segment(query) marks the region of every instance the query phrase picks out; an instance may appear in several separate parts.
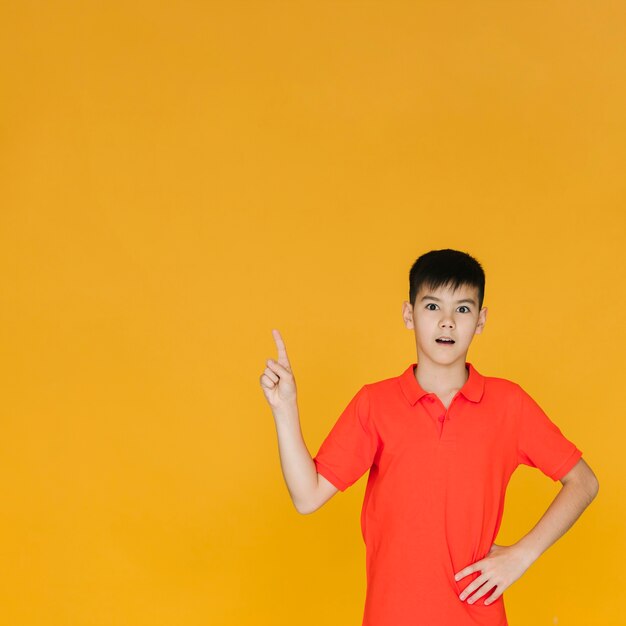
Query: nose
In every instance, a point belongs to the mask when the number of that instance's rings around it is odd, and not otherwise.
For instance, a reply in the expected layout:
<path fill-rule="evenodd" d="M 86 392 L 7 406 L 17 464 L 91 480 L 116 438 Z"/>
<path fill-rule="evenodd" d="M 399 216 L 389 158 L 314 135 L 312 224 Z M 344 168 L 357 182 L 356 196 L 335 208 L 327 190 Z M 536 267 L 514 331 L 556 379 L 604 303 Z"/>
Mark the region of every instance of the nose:
<path fill-rule="evenodd" d="M 444 315 L 441 320 L 440 323 L 441 326 L 454 327 L 454 322 L 451 316 L 447 315 L 444 314 Z"/>

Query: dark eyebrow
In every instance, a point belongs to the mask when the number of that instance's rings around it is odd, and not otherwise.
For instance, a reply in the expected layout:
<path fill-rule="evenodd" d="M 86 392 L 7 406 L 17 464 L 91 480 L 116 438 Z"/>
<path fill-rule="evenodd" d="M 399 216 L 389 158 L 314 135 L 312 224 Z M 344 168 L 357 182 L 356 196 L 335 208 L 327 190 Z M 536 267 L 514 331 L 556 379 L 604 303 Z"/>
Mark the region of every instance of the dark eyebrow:
<path fill-rule="evenodd" d="M 426 295 L 421 298 L 421 301 L 428 299 L 434 300 L 439 302 L 442 301 L 438 298 L 430 295 Z M 472 299 L 461 299 L 456 301 L 458 302 L 456 303 L 462 303 L 466 302 L 471 304 L 476 305 L 476 302 Z"/>

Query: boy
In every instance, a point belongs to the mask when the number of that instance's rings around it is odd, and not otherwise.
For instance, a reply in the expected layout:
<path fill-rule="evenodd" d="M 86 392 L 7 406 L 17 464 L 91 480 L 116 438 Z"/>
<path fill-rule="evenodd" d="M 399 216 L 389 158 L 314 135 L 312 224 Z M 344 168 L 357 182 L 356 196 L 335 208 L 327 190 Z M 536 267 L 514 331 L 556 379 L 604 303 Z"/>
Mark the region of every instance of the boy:
<path fill-rule="evenodd" d="M 502 593 L 551 545 L 566 532 L 598 493 L 598 481 L 575 444 L 568 440 L 531 397 L 519 385 L 506 379 L 481 375 L 465 358 L 474 335 L 483 332 L 488 308 L 483 308 L 485 277 L 479 262 L 464 252 L 446 249 L 430 251 L 417 259 L 409 272 L 409 302 L 402 303 L 405 326 L 414 331 L 418 358 L 398 376 L 363 385 L 344 410 L 312 459 L 300 432 L 295 381 L 280 333 L 273 331 L 278 350 L 278 362 L 270 360 L 260 381 L 275 418 L 283 474 L 295 508 L 303 515 L 317 510 L 339 490 L 344 490 L 369 470 L 361 515 L 361 531 L 366 547 L 367 592 L 362 626 L 507 626 Z M 518 464 L 535 467 L 563 486 L 536 526 L 515 544 L 506 547 L 493 543 L 500 527 L 507 483 Z"/>

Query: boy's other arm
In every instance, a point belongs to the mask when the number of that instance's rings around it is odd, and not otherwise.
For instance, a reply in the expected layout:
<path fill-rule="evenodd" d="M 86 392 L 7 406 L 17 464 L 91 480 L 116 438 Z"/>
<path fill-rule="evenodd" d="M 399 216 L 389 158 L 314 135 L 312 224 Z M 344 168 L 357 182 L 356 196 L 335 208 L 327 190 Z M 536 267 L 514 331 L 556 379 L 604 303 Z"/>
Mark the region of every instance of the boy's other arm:
<path fill-rule="evenodd" d="M 521 551 L 528 566 L 532 563 L 567 531 L 595 498 L 599 490 L 599 483 L 595 475 L 587 463 L 581 458 L 573 468 L 560 480 L 562 487 L 544 514 L 530 532 L 514 545 Z"/>
<path fill-rule="evenodd" d="M 501 546 L 494 543 L 486 557 L 471 564 L 455 574 L 455 581 L 478 571 L 482 574 L 465 587 L 459 597 L 461 601 L 467 600 L 469 605 L 496 588 L 484 601 L 485 606 L 492 603 L 514 582 L 520 577 L 541 554 L 567 531 L 599 492 L 599 484 L 594 474 L 581 457 L 578 462 L 561 480 L 563 486 L 539 521 L 530 532 L 517 542 L 509 546 Z"/>

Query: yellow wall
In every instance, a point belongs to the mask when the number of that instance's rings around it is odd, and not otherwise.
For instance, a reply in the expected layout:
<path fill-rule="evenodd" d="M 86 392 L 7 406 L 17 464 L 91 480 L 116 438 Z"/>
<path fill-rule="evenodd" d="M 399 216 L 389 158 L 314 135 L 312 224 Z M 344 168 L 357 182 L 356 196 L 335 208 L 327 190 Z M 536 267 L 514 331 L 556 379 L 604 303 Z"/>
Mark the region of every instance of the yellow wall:
<path fill-rule="evenodd" d="M 282 478 L 273 420 L 258 383 L 267 358 L 275 356 L 271 328 L 281 329 L 296 374 L 303 433 L 312 455 L 360 384 L 399 374 L 416 356 L 412 334 L 400 319 L 411 263 L 426 250 L 451 246 L 475 254 L 487 272 L 488 325 L 467 356 L 482 373 L 520 382 L 582 451 L 601 482 L 599 496 L 571 530 L 542 556 L 504 595 L 511 625 L 626 625 L 616 590 L 624 589 L 624 532 L 623 399 L 625 239 L 626 11 L 625 2 L 40 2 L 16 0 L 0 6 L 0 234 L 1 299 L 0 618 L 1 626 L 255 626 L 360 625 L 365 591 L 365 561 L 358 520 L 366 476 L 311 517 L 295 513 Z M 560 487 L 537 471 L 521 466 L 511 480 L 499 544 L 514 543 L 535 524 Z"/>

